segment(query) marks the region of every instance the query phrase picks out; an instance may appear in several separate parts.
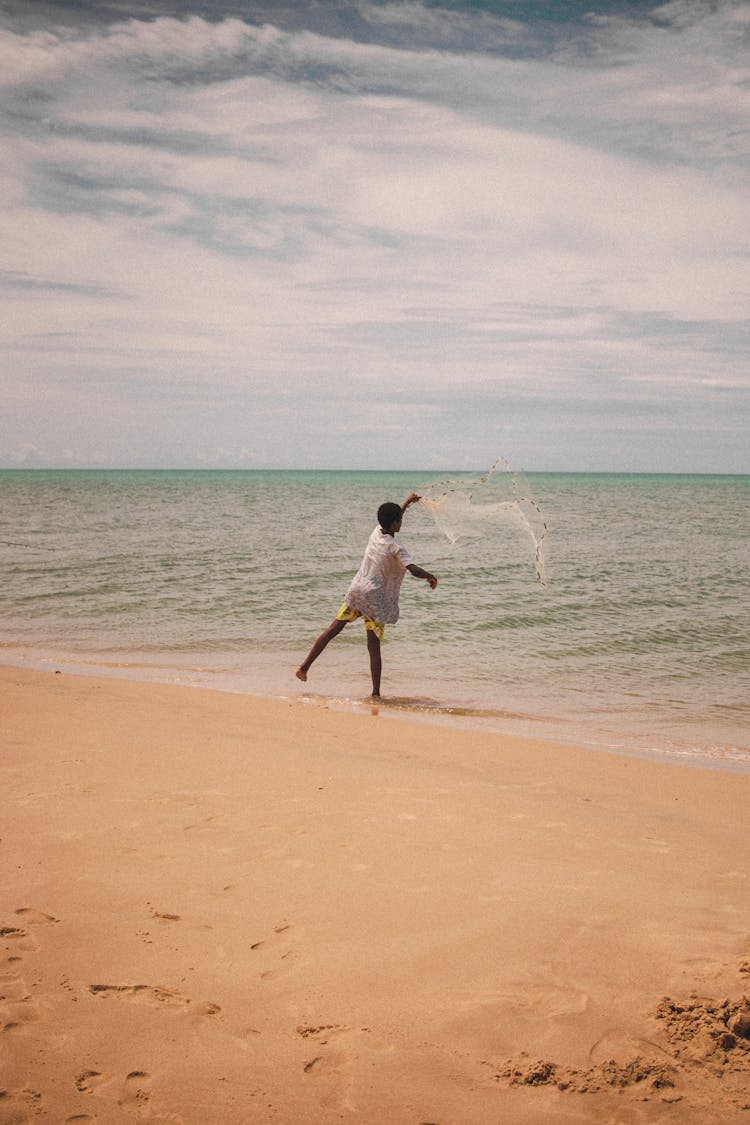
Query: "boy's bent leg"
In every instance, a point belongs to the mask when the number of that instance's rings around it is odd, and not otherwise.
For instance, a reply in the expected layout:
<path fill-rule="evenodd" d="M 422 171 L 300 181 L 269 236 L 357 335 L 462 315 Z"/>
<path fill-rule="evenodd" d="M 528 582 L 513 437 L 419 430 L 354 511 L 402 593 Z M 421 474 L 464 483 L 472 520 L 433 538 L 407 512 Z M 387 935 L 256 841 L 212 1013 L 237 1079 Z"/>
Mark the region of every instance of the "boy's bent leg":
<path fill-rule="evenodd" d="M 304 682 L 306 681 L 309 668 L 329 643 L 333 639 L 345 628 L 347 622 L 339 619 L 334 619 L 330 626 L 317 638 L 304 662 L 298 668 L 295 673 L 298 679 Z"/>
<path fill-rule="evenodd" d="M 367 640 L 370 662 L 373 689 L 372 693 L 373 697 L 380 697 L 381 672 L 382 668 L 381 647 L 380 640 L 373 630 L 367 629 Z"/>

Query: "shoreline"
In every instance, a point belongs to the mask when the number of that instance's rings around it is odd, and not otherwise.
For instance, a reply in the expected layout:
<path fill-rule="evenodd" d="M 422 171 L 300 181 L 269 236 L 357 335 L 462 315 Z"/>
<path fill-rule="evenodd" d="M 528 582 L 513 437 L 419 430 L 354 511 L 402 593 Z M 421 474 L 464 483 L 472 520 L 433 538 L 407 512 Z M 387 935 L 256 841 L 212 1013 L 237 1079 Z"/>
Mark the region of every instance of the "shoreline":
<path fill-rule="evenodd" d="M 449 725 L 457 728 L 531 740 L 549 741 L 572 748 L 579 747 L 598 752 L 683 766 L 750 775 L 750 746 L 696 746 L 663 738 L 655 745 L 643 746 L 643 738 L 594 728 L 591 723 L 580 723 L 568 718 L 515 713 L 418 697 L 409 698 L 385 695 L 378 705 L 385 717 L 431 725 Z M 315 683 L 302 685 L 290 671 L 288 690 L 281 687 L 277 679 L 252 687 L 255 678 L 249 670 L 243 674 L 130 659 L 111 662 L 87 656 L 28 654 L 19 650 L 7 650 L 0 654 L 0 667 L 17 668 L 43 672 L 63 672 L 70 675 L 120 680 L 146 684 L 161 684 L 283 702 L 300 703 L 357 713 L 373 706 L 368 698 L 316 692 Z"/>
<path fill-rule="evenodd" d="M 196 688 L 0 667 L 4 744 L 1 1023 L 8 1061 L 0 1121 L 131 1123 L 134 1117 L 167 1125 L 325 1125 L 338 1120 L 365 1125 L 459 1122 L 576 1125 L 595 1121 L 737 1123 L 747 1120 L 750 1074 L 750 1004 L 750 910 L 747 891 L 750 851 L 746 823 L 750 778 L 720 770 L 679 770 L 668 764 L 489 732 L 418 723 L 381 723 L 377 717 Z"/>

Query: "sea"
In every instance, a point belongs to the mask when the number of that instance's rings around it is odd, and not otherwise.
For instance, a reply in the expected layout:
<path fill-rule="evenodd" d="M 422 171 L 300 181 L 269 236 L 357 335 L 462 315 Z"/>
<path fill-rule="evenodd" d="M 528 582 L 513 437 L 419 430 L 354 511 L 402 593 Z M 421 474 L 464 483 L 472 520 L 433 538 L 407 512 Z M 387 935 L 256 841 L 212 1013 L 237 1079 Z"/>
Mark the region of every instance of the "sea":
<path fill-rule="evenodd" d="M 416 562 L 439 577 L 436 590 L 407 574 L 402 588 L 400 621 L 385 630 L 381 716 L 491 730 L 714 768 L 750 771 L 750 476 L 553 473 L 514 474 L 503 469 L 487 479 L 471 473 L 326 471 L 0 471 L 0 662 L 7 665 L 189 685 L 371 713 L 368 654 L 362 622 L 351 623 L 328 647 L 302 684 L 293 674 L 317 636 L 335 616 L 384 500 L 402 501 L 413 491 L 431 500 L 408 508 L 399 537 Z"/>

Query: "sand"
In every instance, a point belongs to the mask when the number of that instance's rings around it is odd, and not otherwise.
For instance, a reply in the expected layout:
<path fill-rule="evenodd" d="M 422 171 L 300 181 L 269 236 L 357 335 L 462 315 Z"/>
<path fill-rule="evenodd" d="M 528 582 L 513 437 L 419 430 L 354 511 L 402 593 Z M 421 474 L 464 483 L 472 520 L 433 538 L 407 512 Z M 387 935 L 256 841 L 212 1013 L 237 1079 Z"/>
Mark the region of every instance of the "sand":
<path fill-rule="evenodd" d="M 371 1125 L 477 1125 L 606 1122 L 750 1122 L 750 834 L 747 829 L 750 777 L 393 718 L 386 709 L 360 714 L 204 690 L 0 668 L 2 727 L 0 1125 L 25 1122 L 182 1123 L 197 1125 L 364 1123 Z"/>

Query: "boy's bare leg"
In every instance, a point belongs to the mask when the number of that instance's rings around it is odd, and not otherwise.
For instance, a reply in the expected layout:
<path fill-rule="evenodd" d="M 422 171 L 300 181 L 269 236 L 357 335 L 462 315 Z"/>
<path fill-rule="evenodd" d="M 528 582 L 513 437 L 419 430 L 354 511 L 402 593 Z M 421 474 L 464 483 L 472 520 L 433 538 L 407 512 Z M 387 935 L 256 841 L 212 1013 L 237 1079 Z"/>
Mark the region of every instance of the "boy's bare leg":
<path fill-rule="evenodd" d="M 323 651 L 330 641 L 340 633 L 348 623 L 335 618 L 331 625 L 317 638 L 304 662 L 298 668 L 295 673 L 298 679 L 305 682 L 307 678 L 307 673 L 311 665 Z"/>
<path fill-rule="evenodd" d="M 367 641 L 369 654 L 373 688 L 372 695 L 375 699 L 380 697 L 380 690 L 382 663 L 381 654 L 381 645 L 378 637 L 371 629 L 367 629 Z"/>

